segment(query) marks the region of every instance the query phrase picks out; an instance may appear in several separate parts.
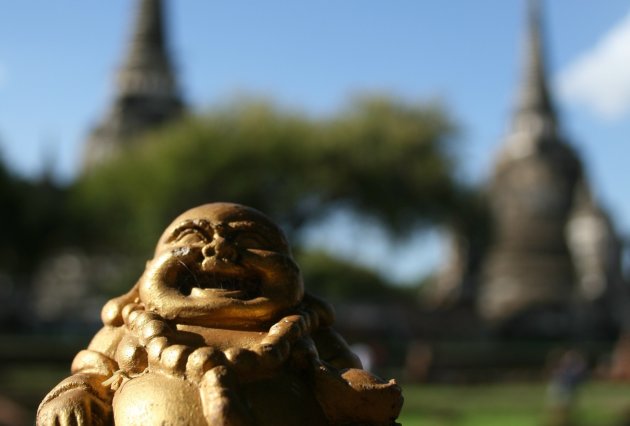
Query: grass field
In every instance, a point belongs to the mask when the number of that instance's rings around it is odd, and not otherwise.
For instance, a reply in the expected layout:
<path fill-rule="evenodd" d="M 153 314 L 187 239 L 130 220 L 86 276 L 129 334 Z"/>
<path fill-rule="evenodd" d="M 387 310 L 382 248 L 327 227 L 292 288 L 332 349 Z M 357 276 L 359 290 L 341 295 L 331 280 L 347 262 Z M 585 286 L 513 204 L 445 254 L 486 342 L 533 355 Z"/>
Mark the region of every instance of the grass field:
<path fill-rule="evenodd" d="M 405 402 L 399 421 L 403 426 L 517 426 L 550 425 L 546 404 L 546 385 L 541 383 L 509 384 L 502 383 L 465 386 L 437 385 L 411 385 L 403 386 Z M 573 413 L 574 424 L 578 426 L 613 426 L 630 425 L 627 419 L 625 424 L 623 418 L 630 408 L 630 384 L 588 383 L 580 389 Z"/>
<path fill-rule="evenodd" d="M 542 383 L 498 383 L 477 385 L 439 385 L 435 384 L 417 385 L 403 384 L 403 391 L 405 402 L 399 421 L 404 426 L 549 426 L 549 414 L 546 408 L 546 385 Z M 630 384 L 621 384 L 597 382 L 588 382 L 579 391 L 573 417 L 575 426 L 630 426 L 630 421 L 623 422 L 623 416 L 630 412 Z M 45 393 L 67 374 L 67 367 L 48 366 L 9 369 L 0 369 L 0 394 L 12 397 L 19 402 L 34 416 L 35 408 Z"/>

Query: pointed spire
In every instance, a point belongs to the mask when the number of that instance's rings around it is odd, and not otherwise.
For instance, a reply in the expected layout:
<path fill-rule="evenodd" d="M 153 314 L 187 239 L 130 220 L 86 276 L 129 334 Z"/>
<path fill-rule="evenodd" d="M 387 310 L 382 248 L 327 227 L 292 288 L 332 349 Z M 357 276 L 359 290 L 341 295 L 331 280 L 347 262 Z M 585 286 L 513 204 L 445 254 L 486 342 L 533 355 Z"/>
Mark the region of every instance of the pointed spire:
<path fill-rule="evenodd" d="M 83 167 L 86 172 L 95 165 L 111 158 L 141 133 L 154 128 L 180 116 L 186 110 L 179 91 L 167 47 L 167 37 L 165 25 L 165 16 L 162 0 L 138 0 L 138 11 L 126 57 L 117 75 L 117 86 L 112 104 L 102 122 L 94 128 L 89 137 L 84 157 Z"/>
<path fill-rule="evenodd" d="M 140 45 L 152 45 L 160 49 L 164 49 L 163 6 L 161 0 L 143 0 L 140 4 L 134 36 L 134 42 Z"/>
<path fill-rule="evenodd" d="M 516 109 L 513 120 L 513 131 L 532 133 L 536 135 L 545 134 L 555 134 L 556 128 L 556 114 L 548 88 L 545 66 L 545 61 L 542 31 L 540 4 L 538 0 L 528 0 L 528 26 L 525 45 L 522 80 Z"/>
<path fill-rule="evenodd" d="M 166 42 L 164 15 L 164 8 L 162 0 L 140 0 L 134 29 L 126 59 L 118 75 L 118 96 L 123 97 L 129 95 L 179 97 L 171 62 L 169 58 Z"/>

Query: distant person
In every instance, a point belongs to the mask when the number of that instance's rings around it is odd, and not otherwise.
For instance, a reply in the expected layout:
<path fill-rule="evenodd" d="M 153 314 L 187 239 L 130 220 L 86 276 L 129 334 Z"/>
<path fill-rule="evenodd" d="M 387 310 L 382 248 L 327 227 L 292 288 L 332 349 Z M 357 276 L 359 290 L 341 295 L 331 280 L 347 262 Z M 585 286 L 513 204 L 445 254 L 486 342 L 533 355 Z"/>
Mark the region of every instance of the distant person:
<path fill-rule="evenodd" d="M 551 418 L 550 425 L 555 426 L 567 426 L 571 425 L 571 413 L 576 397 L 578 387 L 583 383 L 586 377 L 586 362 L 584 358 L 578 351 L 570 350 L 562 356 L 552 374 L 548 390 L 548 399 Z"/>
<path fill-rule="evenodd" d="M 612 355 L 610 371 L 610 376 L 611 380 L 626 381 L 630 380 L 630 333 L 626 332 L 621 335 L 616 344 Z"/>
<path fill-rule="evenodd" d="M 618 426 L 630 426 L 630 405 L 625 407 L 624 408 L 621 412 L 621 414 L 618 423 L 615 424 Z"/>
<path fill-rule="evenodd" d="M 406 374 L 408 379 L 417 382 L 424 382 L 428 380 L 433 360 L 433 350 L 429 344 L 421 341 L 415 341 L 410 344 L 407 352 L 406 363 Z"/>

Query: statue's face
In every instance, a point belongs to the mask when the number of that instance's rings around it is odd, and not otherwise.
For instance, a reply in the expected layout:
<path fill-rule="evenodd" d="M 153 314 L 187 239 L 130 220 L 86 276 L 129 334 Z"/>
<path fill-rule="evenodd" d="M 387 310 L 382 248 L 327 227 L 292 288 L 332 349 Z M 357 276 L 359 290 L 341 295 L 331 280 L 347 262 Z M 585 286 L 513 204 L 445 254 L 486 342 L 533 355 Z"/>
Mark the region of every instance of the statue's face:
<path fill-rule="evenodd" d="M 141 298 L 147 307 L 170 319 L 176 318 L 188 323 L 213 326 L 242 326 L 247 327 L 275 319 L 279 315 L 298 304 L 303 296 L 303 286 L 299 269 L 292 259 L 288 245 L 282 232 L 272 221 L 256 210 L 235 204 L 217 203 L 201 206 L 188 211 L 179 217 L 166 229 L 156 248 L 155 258 L 148 266 L 140 286 Z"/>

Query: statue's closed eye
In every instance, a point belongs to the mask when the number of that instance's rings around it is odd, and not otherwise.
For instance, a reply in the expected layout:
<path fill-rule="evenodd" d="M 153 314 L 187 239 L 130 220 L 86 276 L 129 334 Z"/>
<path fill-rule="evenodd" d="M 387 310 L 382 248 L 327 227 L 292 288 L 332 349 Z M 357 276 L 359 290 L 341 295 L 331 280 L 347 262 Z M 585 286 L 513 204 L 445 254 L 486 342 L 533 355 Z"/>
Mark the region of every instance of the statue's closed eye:
<path fill-rule="evenodd" d="M 183 230 L 171 239 L 171 242 L 175 242 L 179 244 L 184 244 L 189 245 L 199 243 L 208 243 L 209 239 L 206 237 L 204 232 L 196 228 L 188 228 Z"/>
<path fill-rule="evenodd" d="M 259 234 L 254 232 L 242 232 L 237 235 L 235 239 L 235 244 L 240 247 L 244 248 L 253 249 L 261 249 L 270 250 L 275 249 L 266 238 Z"/>

